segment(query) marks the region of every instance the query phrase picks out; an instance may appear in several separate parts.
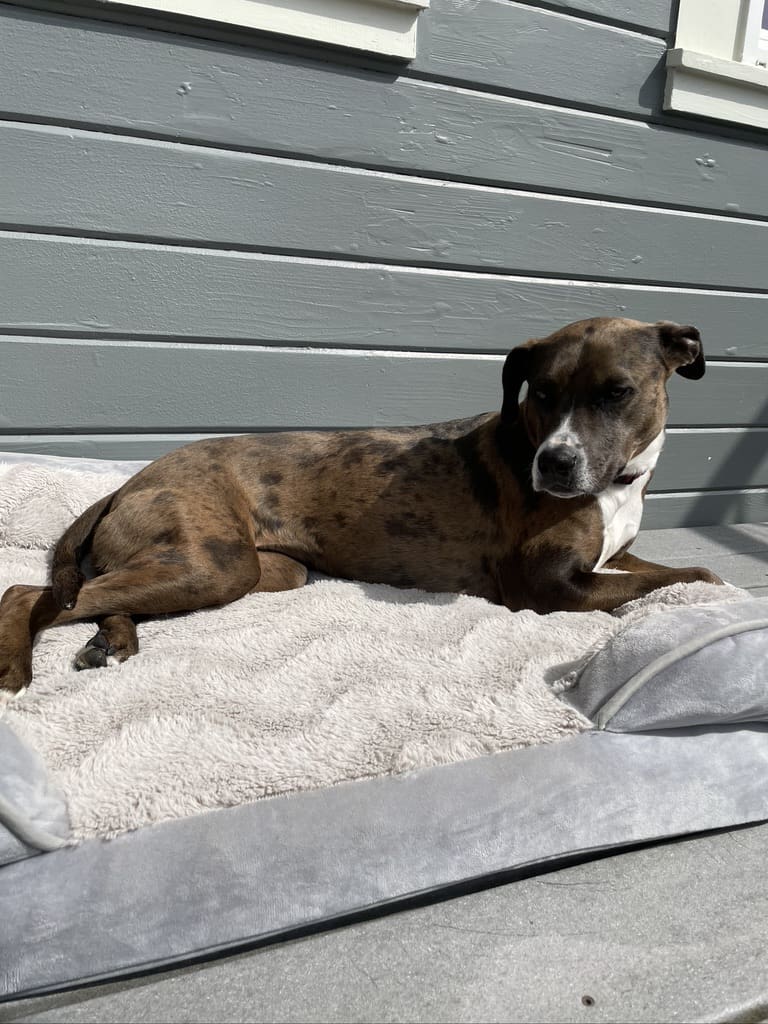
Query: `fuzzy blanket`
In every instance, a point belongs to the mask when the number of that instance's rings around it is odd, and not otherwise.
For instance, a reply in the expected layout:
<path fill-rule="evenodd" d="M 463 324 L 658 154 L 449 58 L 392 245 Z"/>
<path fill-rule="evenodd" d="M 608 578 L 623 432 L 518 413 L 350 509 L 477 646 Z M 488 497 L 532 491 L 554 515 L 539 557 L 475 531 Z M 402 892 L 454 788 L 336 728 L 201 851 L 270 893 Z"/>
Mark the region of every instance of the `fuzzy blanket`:
<path fill-rule="evenodd" d="M 475 597 L 431 594 L 315 577 L 303 589 L 279 594 L 250 595 L 227 607 L 139 624 L 140 653 L 123 664 L 79 673 L 72 668 L 73 655 L 95 631 L 92 623 L 75 624 L 45 631 L 36 642 L 33 685 L 7 708 L 5 721 L 43 757 L 53 778 L 66 794 L 75 837 L 110 836 L 151 823 L 300 790 L 424 767 L 560 739 L 591 727 L 589 720 L 557 698 L 579 664 L 626 625 L 671 604 L 706 603 L 744 595 L 705 584 L 677 585 L 627 606 L 616 615 L 601 613 L 514 614 Z M 123 482 L 127 473 L 0 462 L 0 592 L 13 582 L 44 583 L 52 544 L 75 515 Z"/>

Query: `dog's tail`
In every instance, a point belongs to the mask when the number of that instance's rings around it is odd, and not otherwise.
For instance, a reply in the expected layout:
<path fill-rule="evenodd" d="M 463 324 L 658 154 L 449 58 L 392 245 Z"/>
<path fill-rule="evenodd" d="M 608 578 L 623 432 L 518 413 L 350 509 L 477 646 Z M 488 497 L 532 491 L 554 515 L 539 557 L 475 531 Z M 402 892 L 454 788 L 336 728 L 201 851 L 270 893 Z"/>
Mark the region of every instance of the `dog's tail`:
<path fill-rule="evenodd" d="M 117 491 L 113 492 L 90 507 L 68 528 L 59 540 L 55 549 L 51 569 L 52 592 L 53 600 L 60 609 L 70 609 L 74 607 L 80 589 L 86 578 L 80 569 L 79 563 L 83 547 L 90 538 L 97 524 L 107 512 Z"/>

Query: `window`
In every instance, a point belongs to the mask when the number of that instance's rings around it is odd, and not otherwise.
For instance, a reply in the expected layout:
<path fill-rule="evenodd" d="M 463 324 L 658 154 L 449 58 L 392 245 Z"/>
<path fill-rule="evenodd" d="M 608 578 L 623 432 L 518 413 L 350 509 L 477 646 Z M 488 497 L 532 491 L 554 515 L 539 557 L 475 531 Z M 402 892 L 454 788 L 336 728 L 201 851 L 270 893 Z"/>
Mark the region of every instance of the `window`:
<path fill-rule="evenodd" d="M 105 5 L 117 4 L 153 12 L 193 18 L 228 25 L 271 32 L 312 41 L 365 51 L 401 59 L 410 59 L 416 55 L 416 25 L 419 11 L 429 6 L 430 0 L 100 0 Z"/>
<path fill-rule="evenodd" d="M 745 125 L 768 128 L 768 0 L 680 0 L 674 50 L 668 51 L 665 107 L 669 110 L 696 114 Z"/>
<path fill-rule="evenodd" d="M 768 0 L 750 0 L 750 4 L 744 20 L 745 26 L 741 57 L 743 62 L 756 64 L 766 67 L 768 63 Z"/>

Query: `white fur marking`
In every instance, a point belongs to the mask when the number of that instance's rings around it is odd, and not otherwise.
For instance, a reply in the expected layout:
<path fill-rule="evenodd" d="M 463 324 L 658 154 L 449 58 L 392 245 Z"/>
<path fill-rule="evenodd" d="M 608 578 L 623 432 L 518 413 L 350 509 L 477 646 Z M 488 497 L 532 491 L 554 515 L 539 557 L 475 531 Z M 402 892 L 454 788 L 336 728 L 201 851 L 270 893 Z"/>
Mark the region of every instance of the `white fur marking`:
<path fill-rule="evenodd" d="M 631 458 L 620 475 L 641 474 L 629 484 L 612 484 L 596 496 L 603 520 L 603 543 L 600 556 L 594 568 L 594 572 L 604 571 L 602 567 L 622 548 L 635 538 L 639 530 L 643 507 L 643 490 L 647 483 L 650 472 L 654 469 L 664 444 L 665 434 L 663 429 L 644 450 Z"/>
<path fill-rule="evenodd" d="M 579 476 L 584 475 L 585 461 L 583 450 L 583 444 L 577 433 L 571 429 L 572 409 L 565 416 L 555 430 L 546 437 L 537 450 L 532 467 L 532 478 L 534 490 L 539 491 L 543 490 L 539 462 L 539 455 L 545 447 L 564 446 L 574 448 L 577 453 L 579 465 Z"/>
<path fill-rule="evenodd" d="M 23 695 L 28 688 L 24 687 L 17 692 L 11 692 L 5 689 L 0 689 L 0 718 L 10 703 Z"/>
<path fill-rule="evenodd" d="M 581 443 L 576 433 L 571 430 L 571 423 L 572 411 L 569 411 L 556 429 L 550 434 L 541 447 L 545 445 L 554 446 L 559 445 L 563 445 L 571 447 L 581 447 Z"/>

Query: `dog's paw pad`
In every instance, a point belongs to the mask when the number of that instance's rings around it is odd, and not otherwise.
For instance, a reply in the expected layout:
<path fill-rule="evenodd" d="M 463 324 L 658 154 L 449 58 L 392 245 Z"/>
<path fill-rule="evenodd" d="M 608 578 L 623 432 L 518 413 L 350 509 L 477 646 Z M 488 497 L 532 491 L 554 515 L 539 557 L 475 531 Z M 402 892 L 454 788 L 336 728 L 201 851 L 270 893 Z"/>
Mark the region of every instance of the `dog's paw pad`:
<path fill-rule="evenodd" d="M 75 657 L 74 665 L 77 670 L 81 670 L 106 667 L 108 663 L 107 651 L 101 647 L 93 646 L 89 644 L 80 650 Z"/>
<path fill-rule="evenodd" d="M 107 637 L 103 631 L 99 630 L 88 642 L 85 649 L 92 648 L 96 648 L 108 653 L 109 645 Z"/>

